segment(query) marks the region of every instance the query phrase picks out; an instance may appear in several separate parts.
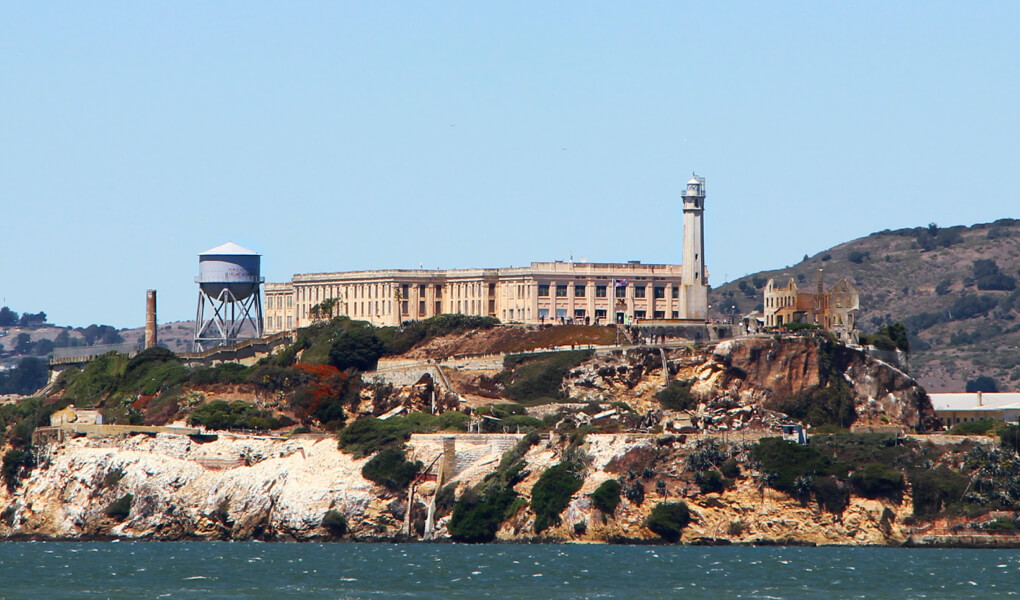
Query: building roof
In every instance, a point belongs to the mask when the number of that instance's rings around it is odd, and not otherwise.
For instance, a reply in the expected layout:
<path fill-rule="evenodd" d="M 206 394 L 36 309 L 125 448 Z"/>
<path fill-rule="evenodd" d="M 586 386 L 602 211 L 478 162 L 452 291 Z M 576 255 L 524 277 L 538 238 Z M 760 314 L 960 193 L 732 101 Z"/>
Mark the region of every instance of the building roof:
<path fill-rule="evenodd" d="M 986 410 L 1020 409 L 1020 393 L 1007 392 L 993 393 L 975 392 L 977 393 L 935 393 L 929 394 L 934 410 L 939 411 L 958 411 L 971 410 L 975 411 Z"/>
<path fill-rule="evenodd" d="M 228 242 L 200 253 L 199 256 L 212 255 L 258 255 L 258 253 L 254 251 L 239 245 L 229 240 Z"/>

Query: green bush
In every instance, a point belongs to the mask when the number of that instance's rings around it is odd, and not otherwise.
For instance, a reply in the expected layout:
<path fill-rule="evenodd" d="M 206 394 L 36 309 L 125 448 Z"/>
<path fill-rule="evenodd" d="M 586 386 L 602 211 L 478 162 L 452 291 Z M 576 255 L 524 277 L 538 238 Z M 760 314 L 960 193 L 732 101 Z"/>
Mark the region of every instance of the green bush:
<path fill-rule="evenodd" d="M 799 477 L 812 477 L 845 474 L 845 465 L 838 464 L 812 446 L 804 446 L 778 438 L 762 438 L 751 450 L 752 456 L 760 462 L 764 472 L 773 474 L 769 485 L 773 488 L 791 495 L 795 494 L 794 482 Z"/>
<path fill-rule="evenodd" d="M 904 479 L 903 474 L 880 463 L 869 463 L 855 470 L 850 477 L 851 486 L 861 496 L 872 499 L 883 498 L 896 498 L 902 494 L 904 487 Z"/>
<path fill-rule="evenodd" d="M 411 483 L 424 466 L 420 461 L 414 462 L 408 461 L 402 447 L 392 446 L 382 450 L 373 456 L 363 467 L 362 474 L 365 478 L 378 483 L 392 492 L 403 490 Z"/>
<path fill-rule="evenodd" d="M 356 458 L 361 458 L 377 452 L 389 446 L 401 444 L 409 437 L 410 433 L 393 423 L 393 419 L 385 421 L 372 417 L 357 420 L 343 429 L 340 434 L 340 447 L 346 452 L 350 453 Z"/>
<path fill-rule="evenodd" d="M 695 481 L 699 486 L 701 493 L 721 493 L 733 485 L 733 481 L 724 477 L 717 471 L 711 470 L 706 472 L 699 472 L 695 473 Z"/>
<path fill-rule="evenodd" d="M 1015 453 L 1020 453 L 1020 425 L 1003 425 L 995 431 L 1000 438 L 1002 447 L 1005 449 L 1010 449 Z"/>
<path fill-rule="evenodd" d="M 34 466 L 34 456 L 30 449 L 11 449 L 6 452 L 3 457 L 2 470 L 2 476 L 8 488 L 13 490 L 18 484 L 22 475 Z"/>
<path fill-rule="evenodd" d="M 375 369 L 378 359 L 384 355 L 384 345 L 371 326 L 364 326 L 343 331 L 333 343 L 329 351 L 329 363 L 342 371 L 349 369 L 355 369 L 362 372 Z"/>
<path fill-rule="evenodd" d="M 492 541 L 502 522 L 508 517 L 512 507 L 517 505 L 518 496 L 511 488 L 500 486 L 492 486 L 483 494 L 472 488 L 466 489 L 455 505 L 447 529 L 454 541 L 469 543 L 483 543 Z"/>
<path fill-rule="evenodd" d="M 644 523 L 646 527 L 670 543 L 674 543 L 680 540 L 684 528 L 688 525 L 691 519 L 689 510 L 685 502 L 672 503 L 663 501 L 655 506 Z"/>
<path fill-rule="evenodd" d="M 604 482 L 590 495 L 592 502 L 596 509 L 607 515 L 613 515 L 620 502 L 622 487 L 620 483 L 617 479 L 609 479 Z"/>
<path fill-rule="evenodd" d="M 348 530 L 348 524 L 344 515 L 337 510 L 331 509 L 323 516 L 321 525 L 328 530 L 331 535 L 335 537 L 340 537 L 346 534 Z"/>
<path fill-rule="evenodd" d="M 731 457 L 722 463 L 720 467 L 720 472 L 725 478 L 735 479 L 741 476 L 741 471 L 738 463 L 736 459 Z"/>
<path fill-rule="evenodd" d="M 535 532 L 539 533 L 551 526 L 559 524 L 560 520 L 559 515 L 568 505 L 572 496 L 580 489 L 584 479 L 575 474 L 577 466 L 569 463 L 560 463 L 544 471 L 532 489 L 532 496 L 531 505 L 535 515 Z"/>
<path fill-rule="evenodd" d="M 656 393 L 655 397 L 665 409 L 684 411 L 694 410 L 697 406 L 698 402 L 690 393 L 692 381 L 687 380 L 685 381 L 671 381 L 666 388 Z"/>
<path fill-rule="evenodd" d="M 950 506 L 960 502 L 969 482 L 968 478 L 945 467 L 940 467 L 936 469 L 917 469 L 910 472 L 910 479 L 913 495 L 913 515 L 918 518 L 932 518 Z"/>
<path fill-rule="evenodd" d="M 586 350 L 542 353 L 526 355 L 507 355 L 504 360 L 505 370 L 497 377 L 504 385 L 504 397 L 521 402 L 533 402 L 541 400 L 556 400 L 565 398 L 561 388 L 563 380 L 569 371 L 591 357 L 594 352 Z"/>
<path fill-rule="evenodd" d="M 981 419 L 979 420 L 963 422 L 957 424 L 950 428 L 949 433 L 956 435 L 986 435 L 993 431 L 997 425 L 1002 422 L 992 419 Z"/>
<path fill-rule="evenodd" d="M 275 429 L 285 425 L 282 421 L 272 416 L 271 412 L 258 409 L 255 405 L 242 401 L 227 402 L 222 400 L 217 400 L 196 407 L 189 418 L 189 423 L 193 426 L 204 426 L 209 429 L 227 429 L 236 428 L 243 429 L 266 430 Z"/>
<path fill-rule="evenodd" d="M 117 521 L 123 521 L 129 516 L 133 500 L 133 494 L 126 494 L 110 503 L 104 511 L 107 516 Z"/>
<path fill-rule="evenodd" d="M 189 382 L 195 385 L 230 384 L 238 384 L 247 382 L 249 374 L 253 373 L 253 369 L 238 363 L 221 363 L 214 366 L 203 366 L 192 369 L 188 377 Z"/>
<path fill-rule="evenodd" d="M 813 479 L 810 486 L 811 490 L 815 495 L 816 500 L 823 509 L 831 513 L 838 514 L 842 513 L 849 504 L 850 496 L 850 489 L 844 482 L 837 478 L 832 476 L 821 476 Z"/>

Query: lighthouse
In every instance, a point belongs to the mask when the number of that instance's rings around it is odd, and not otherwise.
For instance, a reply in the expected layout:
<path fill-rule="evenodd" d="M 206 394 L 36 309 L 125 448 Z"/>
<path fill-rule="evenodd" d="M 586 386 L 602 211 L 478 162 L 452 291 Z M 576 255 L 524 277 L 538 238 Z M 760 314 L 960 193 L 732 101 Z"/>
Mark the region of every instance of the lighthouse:
<path fill-rule="evenodd" d="M 708 275 L 704 260 L 704 239 L 705 179 L 694 174 L 687 183 L 683 196 L 683 233 L 680 308 L 680 313 L 688 319 L 702 321 L 707 320 L 708 304 Z"/>

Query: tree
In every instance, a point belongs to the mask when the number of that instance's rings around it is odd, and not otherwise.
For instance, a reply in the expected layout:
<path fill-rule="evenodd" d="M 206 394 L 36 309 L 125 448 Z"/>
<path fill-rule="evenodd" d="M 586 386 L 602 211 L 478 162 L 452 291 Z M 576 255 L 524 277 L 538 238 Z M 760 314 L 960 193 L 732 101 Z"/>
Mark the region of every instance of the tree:
<path fill-rule="evenodd" d="M 384 354 L 384 346 L 371 327 L 363 327 L 345 331 L 339 336 L 330 349 L 329 354 L 329 362 L 338 369 L 342 371 L 352 368 L 362 371 L 374 370 L 378 360 Z"/>
<path fill-rule="evenodd" d="M 986 376 L 979 376 L 972 380 L 967 380 L 965 389 L 967 393 L 973 393 L 977 392 L 992 393 L 998 392 L 997 383 L 992 377 Z"/>
<path fill-rule="evenodd" d="M 45 324 L 47 317 L 46 312 L 40 312 L 35 314 L 27 313 L 28 312 L 22 314 L 19 320 L 19 324 L 24 327 L 36 327 Z"/>
<path fill-rule="evenodd" d="M 10 310 L 7 306 L 3 306 L 0 310 L 0 326 L 16 326 L 19 321 L 19 316 L 17 312 Z"/>

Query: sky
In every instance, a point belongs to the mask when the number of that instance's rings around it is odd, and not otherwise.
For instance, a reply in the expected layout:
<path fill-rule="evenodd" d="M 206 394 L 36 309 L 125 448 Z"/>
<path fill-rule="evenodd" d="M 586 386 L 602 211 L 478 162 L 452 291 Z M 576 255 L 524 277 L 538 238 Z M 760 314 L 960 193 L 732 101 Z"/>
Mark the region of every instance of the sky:
<path fill-rule="evenodd" d="M 288 281 L 294 273 L 392 268 L 510 267 L 551 260 L 680 263 L 682 190 L 693 171 L 706 178 L 705 259 L 715 286 L 763 269 L 782 268 L 830 247 L 887 228 L 966 225 L 1020 215 L 1015 179 L 1020 149 L 1020 3 L 1012 2 L 273 2 L 0 2 L 0 303 L 18 312 L 45 312 L 56 325 L 143 326 L 146 289 L 158 291 L 160 323 L 195 318 L 199 253 L 230 240 L 259 252 L 266 281 Z"/>

